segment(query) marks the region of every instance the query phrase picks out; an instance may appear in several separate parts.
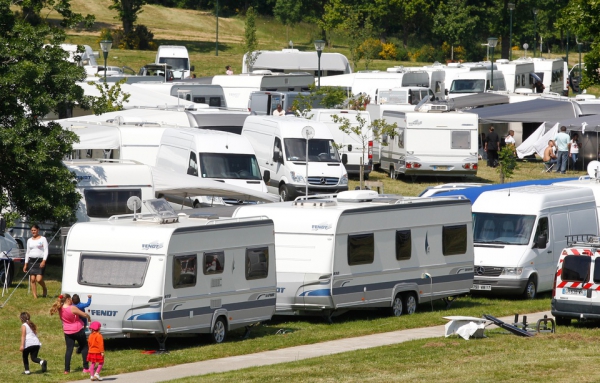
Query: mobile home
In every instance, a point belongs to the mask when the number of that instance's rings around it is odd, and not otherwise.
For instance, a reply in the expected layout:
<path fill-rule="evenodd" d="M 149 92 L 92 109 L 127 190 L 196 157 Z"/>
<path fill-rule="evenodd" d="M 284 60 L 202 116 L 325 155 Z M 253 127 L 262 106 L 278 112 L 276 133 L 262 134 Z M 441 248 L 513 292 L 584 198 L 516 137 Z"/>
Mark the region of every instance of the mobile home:
<path fill-rule="evenodd" d="M 513 62 L 526 62 L 533 63 L 534 67 L 533 73 L 540 79 L 545 87 L 544 93 L 555 93 L 561 95 L 567 90 L 568 67 L 566 62 L 562 59 L 548 59 L 540 57 L 539 58 L 521 57 Z M 532 78 L 532 85 L 534 82 Z"/>
<path fill-rule="evenodd" d="M 234 213 L 234 217 L 266 216 L 273 220 L 275 229 L 277 284 L 277 297 L 276 314 L 292 315 L 303 314 L 333 315 L 350 309 L 389 308 L 392 315 L 413 314 L 419 303 L 459 296 L 468 292 L 472 286 L 473 270 L 472 221 L 469 201 L 465 199 L 436 199 L 379 195 L 373 191 L 362 190 L 342 192 L 336 195 L 303 197 L 291 202 L 241 207 Z"/>
<path fill-rule="evenodd" d="M 251 54 L 258 54 L 253 66 L 249 69 L 246 62 L 247 54 L 244 55 L 242 61 L 242 73 L 248 73 L 254 71 L 268 70 L 274 73 L 290 73 L 305 72 L 310 73 L 313 77 L 317 77 L 319 68 L 321 71 L 321 77 L 353 73 L 347 57 L 339 53 L 323 52 L 319 60 L 316 52 L 303 52 L 296 49 L 283 49 L 280 51 L 256 51 Z"/>
<path fill-rule="evenodd" d="M 63 265 L 62 292 L 93 295 L 93 304 L 88 308 L 91 319 L 102 323 L 101 333 L 106 338 L 141 337 L 146 336 L 158 338 L 162 350 L 167 337 L 197 333 L 209 333 L 213 341 L 219 343 L 225 340 L 229 331 L 270 319 L 274 312 L 276 282 L 273 222 L 263 217 L 240 219 L 222 219 L 204 216 L 183 216 L 175 214 L 164 200 L 146 200 L 145 204 L 151 213 L 140 215 L 115 216 L 106 221 L 74 224 L 68 235 Z"/>
<path fill-rule="evenodd" d="M 506 59 L 500 59 L 496 61 L 497 69 L 503 73 L 506 85 L 506 90 L 511 93 L 515 92 L 520 88 L 532 89 L 533 85 L 532 78 L 530 75 L 534 70 L 534 65 L 532 62 L 514 61 L 510 61 Z"/>

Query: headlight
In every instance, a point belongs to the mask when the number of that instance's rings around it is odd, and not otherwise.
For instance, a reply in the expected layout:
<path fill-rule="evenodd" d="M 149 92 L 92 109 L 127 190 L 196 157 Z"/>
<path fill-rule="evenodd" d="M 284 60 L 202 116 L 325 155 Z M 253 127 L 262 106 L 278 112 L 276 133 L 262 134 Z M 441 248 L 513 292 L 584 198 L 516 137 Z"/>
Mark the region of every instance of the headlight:
<path fill-rule="evenodd" d="M 501 274 L 501 275 L 514 276 L 518 276 L 522 274 L 523 268 L 521 267 L 507 267 L 509 268 L 504 268 Z"/>
<path fill-rule="evenodd" d="M 348 185 L 348 175 L 346 174 L 344 174 L 341 178 L 339 182 L 340 185 Z"/>
<path fill-rule="evenodd" d="M 292 171 L 291 170 L 290 175 L 294 183 L 299 183 L 304 184 L 305 182 L 305 180 L 303 176 L 298 174 L 295 173 L 297 172 Z"/>

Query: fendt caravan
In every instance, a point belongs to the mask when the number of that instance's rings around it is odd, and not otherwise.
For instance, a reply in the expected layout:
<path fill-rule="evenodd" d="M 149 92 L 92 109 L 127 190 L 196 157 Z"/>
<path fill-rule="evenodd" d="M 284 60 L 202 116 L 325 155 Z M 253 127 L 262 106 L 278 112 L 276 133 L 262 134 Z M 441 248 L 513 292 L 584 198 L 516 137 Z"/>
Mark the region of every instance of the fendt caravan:
<path fill-rule="evenodd" d="M 280 195 L 284 201 L 293 199 L 301 195 L 305 195 L 307 186 L 309 194 L 335 193 L 348 190 L 348 175 L 335 147 L 333 137 L 327 126 L 321 122 L 311 121 L 294 117 L 250 116 L 245 119 L 242 136 L 247 138 L 254 149 L 265 182 L 269 192 Z M 311 127 L 314 134 L 308 141 L 308 147 L 303 131 L 307 126 Z M 308 149 L 308 162 L 306 158 L 306 149 Z"/>
<path fill-rule="evenodd" d="M 567 247 L 567 236 L 581 234 L 598 235 L 598 221 L 593 193 L 591 189 L 554 185 L 535 185 L 482 192 L 473 205 L 473 215 L 475 258 L 475 273 L 473 291 L 488 294 L 505 294 L 520 295 L 531 300 L 539 292 L 551 290 L 557 263 L 563 248 Z"/>
<path fill-rule="evenodd" d="M 276 280 L 273 222 L 263 217 L 240 219 L 221 219 L 205 216 L 178 216 L 164 200 L 148 200 L 144 202 L 152 213 L 112 217 L 104 222 L 77 223 L 71 229 L 67 239 L 63 265 L 62 292 L 93 295 L 93 304 L 88 308 L 92 320 L 102 323 L 101 333 L 106 338 L 139 337 L 144 336 L 157 337 L 163 350 L 167 337 L 197 333 L 210 333 L 213 341 L 219 343 L 224 341 L 229 331 L 270 319 L 274 312 Z"/>
<path fill-rule="evenodd" d="M 472 223 L 470 203 L 467 199 L 449 198 L 437 199 L 380 195 L 373 191 L 346 191 L 336 195 L 301 197 L 292 202 L 287 202 L 241 207 L 234 212 L 234 217 L 266 216 L 273 220 L 275 229 L 277 284 L 277 297 L 276 314 L 288 315 L 311 314 L 331 316 L 351 309 L 390 308 L 393 315 L 412 314 L 420 303 L 463 295 L 471 289 L 473 280 L 473 260 Z"/>

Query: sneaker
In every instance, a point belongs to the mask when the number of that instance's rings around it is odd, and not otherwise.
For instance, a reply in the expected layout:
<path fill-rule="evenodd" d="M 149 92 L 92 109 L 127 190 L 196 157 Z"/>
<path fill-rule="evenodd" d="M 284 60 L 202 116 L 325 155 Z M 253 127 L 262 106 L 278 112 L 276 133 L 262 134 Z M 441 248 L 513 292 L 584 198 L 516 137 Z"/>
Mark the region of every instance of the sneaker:
<path fill-rule="evenodd" d="M 102 381 L 103 380 L 97 372 L 94 376 L 94 379 L 98 381 Z"/>
<path fill-rule="evenodd" d="M 93 375 L 91 375 L 90 378 L 91 381 L 97 381 L 97 378 Z"/>
<path fill-rule="evenodd" d="M 29 370 L 25 370 L 23 373 L 23 374 L 28 375 L 30 374 L 30 371 Z"/>
<path fill-rule="evenodd" d="M 47 362 L 46 360 L 42 360 L 40 363 L 42 369 L 42 373 L 45 373 L 47 370 Z"/>

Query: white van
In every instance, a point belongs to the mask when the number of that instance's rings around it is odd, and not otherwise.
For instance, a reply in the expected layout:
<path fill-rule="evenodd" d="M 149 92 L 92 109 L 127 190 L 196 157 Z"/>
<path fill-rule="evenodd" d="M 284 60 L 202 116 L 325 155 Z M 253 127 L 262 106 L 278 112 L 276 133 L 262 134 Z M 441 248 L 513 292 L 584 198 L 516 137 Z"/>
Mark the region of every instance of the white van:
<path fill-rule="evenodd" d="M 255 151 L 259 166 L 269 191 L 280 195 L 283 200 L 289 200 L 305 194 L 306 182 L 308 182 L 308 194 L 314 194 L 335 193 L 348 190 L 348 175 L 335 147 L 333 137 L 328 127 L 321 122 L 311 121 L 294 117 L 250 116 L 245 119 L 242 135 L 248 139 Z M 314 128 L 314 137 L 308 141 L 308 178 L 306 172 L 307 168 L 306 155 L 306 140 L 302 134 L 302 129 L 307 126 Z"/>
<path fill-rule="evenodd" d="M 449 90 L 449 97 L 452 98 L 475 94 L 479 93 L 483 93 L 489 90 L 500 91 L 506 91 L 507 89 L 504 75 L 502 71 L 495 69 L 493 72 L 493 85 L 492 82 L 492 77 L 491 70 L 484 70 L 470 71 L 457 74 L 452 81 Z"/>
<path fill-rule="evenodd" d="M 572 319 L 585 320 L 600 320 L 600 238 L 596 235 L 575 235 L 570 237 L 567 246 L 562 252 L 557 266 L 551 301 L 551 312 L 558 325 L 569 325 Z"/>
<path fill-rule="evenodd" d="M 482 193 L 473 204 L 473 221 L 475 256 L 475 273 L 473 291 L 483 293 L 494 293 L 520 295 L 531 300 L 539 292 L 551 290 L 558 260 L 563 248 L 567 245 L 566 236 L 574 234 L 589 233 L 598 233 L 598 221 L 593 193 L 590 189 L 553 185 L 534 185 L 514 188 L 489 191 Z"/>
<path fill-rule="evenodd" d="M 156 159 L 156 167 L 169 169 L 179 174 L 186 174 L 204 179 L 210 179 L 266 193 L 267 188 L 261 177 L 259 165 L 252 146 L 246 137 L 228 132 L 191 128 L 181 128 L 175 129 L 171 128 L 165 130 L 162 137 Z M 193 201 L 194 207 L 199 207 L 204 201 L 199 197 Z M 232 200 L 228 202 L 238 202 Z"/>
<path fill-rule="evenodd" d="M 329 129 L 338 148 L 339 155 L 346 158 L 344 165 L 349 175 L 358 177 L 360 173 L 360 169 L 361 157 L 364 165 L 364 178 L 368 179 L 373 165 L 374 139 L 372 130 L 366 128 L 371 125 L 371 120 L 369 112 L 364 111 L 331 109 L 312 109 L 310 113 L 310 119 L 324 123 Z M 358 126 L 357 115 L 365 121 L 363 132 L 367 137 L 365 145 L 360 137 L 353 133 L 347 134 L 340 130 L 341 123 L 334 122 L 333 115 L 343 118 L 347 118 L 353 127 Z"/>
<path fill-rule="evenodd" d="M 467 199 L 449 198 L 436 199 L 379 195 L 373 190 L 344 191 L 336 195 L 300 197 L 296 201 L 241 207 L 236 210 L 234 217 L 266 216 L 273 220 L 275 232 L 277 281 L 277 299 L 276 314 L 289 315 L 316 314 L 330 316 L 352 309 L 391 308 L 390 313 L 397 316 L 414 313 L 419 303 L 467 294 L 472 285 L 473 273 L 472 224 L 470 203 Z"/>
<path fill-rule="evenodd" d="M 106 338 L 157 337 L 162 350 L 167 337 L 197 333 L 209 333 L 216 344 L 224 341 L 228 331 L 247 326 L 270 319 L 274 311 L 276 282 L 273 222 L 263 217 L 240 219 L 220 219 L 216 217 L 176 215 L 164 200 L 144 201 L 149 214 L 116 216 L 102 222 L 77 223 L 71 229 L 68 235 L 64 257 L 62 292 L 93 295 L 93 301 L 88 310 L 92 321 L 102 322 L 101 334 Z"/>
<path fill-rule="evenodd" d="M 195 70 L 194 66 L 190 66 L 190 61 L 188 52 L 186 46 L 178 46 L 162 45 L 158 47 L 155 62 L 157 64 L 166 64 L 171 66 L 173 73 L 175 79 L 184 79 L 190 77 L 191 72 Z"/>

